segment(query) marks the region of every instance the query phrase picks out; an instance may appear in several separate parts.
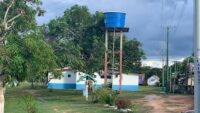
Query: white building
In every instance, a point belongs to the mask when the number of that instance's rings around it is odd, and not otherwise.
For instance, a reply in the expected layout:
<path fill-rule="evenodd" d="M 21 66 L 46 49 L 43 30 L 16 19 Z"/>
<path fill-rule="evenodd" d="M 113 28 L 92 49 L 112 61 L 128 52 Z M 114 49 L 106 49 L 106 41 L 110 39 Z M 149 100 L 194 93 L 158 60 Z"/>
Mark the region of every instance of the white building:
<path fill-rule="evenodd" d="M 138 91 L 139 87 L 139 76 L 138 74 L 134 74 L 128 73 L 130 74 L 122 74 L 122 90 L 133 91 Z M 112 89 L 115 90 L 119 90 L 120 82 L 119 84 L 120 79 L 120 76 L 118 75 L 113 75 L 112 78 Z"/>
<path fill-rule="evenodd" d="M 76 82 L 78 79 L 79 74 L 80 74 L 81 77 L 83 74 L 83 73 L 77 73 L 71 70 L 66 70 L 62 72 L 63 76 L 59 78 L 53 78 L 53 76 L 50 72 L 48 78 L 49 82 L 48 84 L 48 88 L 63 89 L 77 89 L 75 88 L 80 86 L 78 85 L 82 83 L 81 82 L 78 84 L 76 84 Z"/>
<path fill-rule="evenodd" d="M 63 70 L 63 76 L 60 78 L 53 78 L 53 77 L 50 73 L 48 77 L 49 82 L 48 84 L 48 88 L 59 89 L 85 89 L 85 84 L 86 78 L 83 78 L 83 80 L 79 81 L 80 78 L 86 75 L 85 73 L 81 72 L 76 72 L 72 70 L 67 69 Z M 139 76 L 136 74 L 123 74 L 122 85 L 122 90 L 137 91 L 139 87 Z M 98 73 L 94 73 L 94 76 L 91 78 L 96 80 L 96 82 L 91 83 L 96 87 L 94 88 L 99 88 L 103 86 L 104 82 L 104 78 L 99 75 Z M 111 83 L 112 85 L 112 89 L 115 90 L 119 90 L 119 76 L 117 76 L 113 75 L 110 79 L 108 77 L 108 83 Z"/>

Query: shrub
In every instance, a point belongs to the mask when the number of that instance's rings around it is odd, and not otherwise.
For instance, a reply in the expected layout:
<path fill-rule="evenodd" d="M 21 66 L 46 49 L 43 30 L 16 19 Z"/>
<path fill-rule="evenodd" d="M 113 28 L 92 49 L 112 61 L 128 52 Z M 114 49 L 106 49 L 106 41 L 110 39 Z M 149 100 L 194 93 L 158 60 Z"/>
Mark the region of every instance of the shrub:
<path fill-rule="evenodd" d="M 92 102 L 97 103 L 97 102 L 101 102 L 111 105 L 116 105 L 117 95 L 117 93 L 111 89 L 109 88 L 99 88 L 101 89 L 97 89 L 94 93 L 92 98 Z"/>
<path fill-rule="evenodd" d="M 117 102 L 117 108 L 120 109 L 126 109 L 131 107 L 132 105 L 130 100 L 126 99 L 119 99 Z"/>
<path fill-rule="evenodd" d="M 37 113 L 38 111 L 37 106 L 36 108 L 37 102 L 33 97 L 32 95 L 25 95 L 27 96 L 23 96 L 22 98 L 25 105 L 24 104 L 25 108 L 25 111 L 26 109 L 27 113 Z"/>
<path fill-rule="evenodd" d="M 48 90 L 49 92 L 53 92 L 53 88 L 49 88 Z"/>

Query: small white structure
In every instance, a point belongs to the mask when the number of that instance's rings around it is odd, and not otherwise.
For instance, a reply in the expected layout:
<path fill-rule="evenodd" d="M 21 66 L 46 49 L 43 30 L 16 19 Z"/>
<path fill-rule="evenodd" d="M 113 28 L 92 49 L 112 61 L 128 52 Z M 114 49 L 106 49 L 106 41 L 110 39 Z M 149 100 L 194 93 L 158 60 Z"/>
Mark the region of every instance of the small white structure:
<path fill-rule="evenodd" d="M 59 89 L 85 89 L 86 85 L 85 84 L 86 78 L 82 79 L 84 80 L 82 81 L 77 82 L 81 77 L 85 75 L 85 73 L 81 72 L 76 72 L 72 70 L 66 69 L 68 70 L 63 70 L 62 74 L 64 75 L 60 78 L 53 78 L 53 75 L 50 73 L 49 72 L 48 79 L 49 80 L 50 80 L 48 84 L 48 88 Z M 103 82 L 100 78 L 100 76 L 96 76 L 97 82 L 95 85 L 95 87 L 102 87 L 102 82 Z"/>
<path fill-rule="evenodd" d="M 139 88 L 139 76 L 138 74 L 134 74 L 130 73 L 128 74 L 122 74 L 122 90 L 131 91 L 137 91 Z M 120 78 L 119 80 L 120 76 L 118 75 L 113 75 L 112 78 L 112 89 L 115 90 L 119 90 L 119 86 L 120 86 L 119 82 Z"/>
<path fill-rule="evenodd" d="M 157 85 L 160 81 L 160 78 L 158 76 L 155 75 L 151 76 L 149 79 L 148 77 L 147 83 L 149 86 L 153 86 Z"/>
<path fill-rule="evenodd" d="M 66 69 L 62 71 L 63 76 L 60 78 L 53 78 L 53 75 L 50 73 L 49 72 L 48 78 L 49 82 L 48 84 L 48 88 L 59 89 L 85 89 L 86 87 L 85 83 L 86 79 L 85 77 L 82 81 L 78 81 L 79 79 L 85 75 L 85 73 L 81 72 L 76 72 L 72 70 L 68 69 Z M 122 83 L 122 90 L 135 91 L 137 91 L 139 87 L 139 76 L 136 74 L 123 74 Z M 94 87 L 97 88 L 101 88 L 104 84 L 104 78 L 99 75 L 99 74 L 95 72 L 93 76 L 93 77 L 96 81 L 96 83 L 93 82 Z M 112 89 L 115 90 L 119 90 L 119 75 L 113 75 L 109 80 L 108 78 L 108 83 L 111 83 L 112 85 Z"/>
<path fill-rule="evenodd" d="M 49 72 L 48 80 L 50 80 L 48 84 L 48 88 L 63 89 L 76 89 L 76 80 L 78 80 L 77 76 L 79 76 L 79 74 L 80 74 L 80 77 L 83 73 L 76 73 L 74 71 L 70 70 L 66 70 L 62 72 L 63 76 L 59 78 L 54 78 L 54 76 L 50 73 Z M 78 84 L 77 85 L 78 87 Z"/>

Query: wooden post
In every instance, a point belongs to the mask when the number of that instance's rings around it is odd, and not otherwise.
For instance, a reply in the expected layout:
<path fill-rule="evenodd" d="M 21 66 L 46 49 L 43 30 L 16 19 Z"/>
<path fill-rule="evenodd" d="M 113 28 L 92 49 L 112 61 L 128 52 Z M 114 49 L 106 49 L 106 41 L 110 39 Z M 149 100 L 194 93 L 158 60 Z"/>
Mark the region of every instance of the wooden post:
<path fill-rule="evenodd" d="M 121 30 L 120 35 L 120 80 L 119 81 L 120 85 L 119 83 L 120 87 L 119 85 L 120 95 L 122 92 L 122 78 L 123 80 L 122 75 L 122 58 L 123 54 L 122 56 L 123 52 L 122 48 L 123 49 L 122 47 L 123 45 L 122 46 L 123 40 L 123 33 Z"/>
<path fill-rule="evenodd" d="M 108 58 L 107 59 L 108 55 L 108 30 L 106 30 L 105 33 L 105 55 L 104 68 L 104 85 L 108 84 L 107 83 L 107 79 L 108 69 L 107 70 L 108 60 L 107 62 Z"/>

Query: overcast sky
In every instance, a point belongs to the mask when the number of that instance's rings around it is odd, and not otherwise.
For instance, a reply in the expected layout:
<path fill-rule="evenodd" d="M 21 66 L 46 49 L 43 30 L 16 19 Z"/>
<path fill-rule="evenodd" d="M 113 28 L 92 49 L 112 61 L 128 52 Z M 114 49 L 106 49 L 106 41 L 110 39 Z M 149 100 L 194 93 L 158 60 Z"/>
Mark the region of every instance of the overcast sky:
<path fill-rule="evenodd" d="M 174 60 L 177 59 L 181 59 L 192 54 L 193 44 L 193 4 L 193 0 L 43 0 L 43 8 L 48 12 L 44 16 L 37 19 L 39 24 L 48 23 L 49 21 L 57 16 L 62 16 L 65 9 L 70 7 L 75 4 L 84 5 L 88 7 L 91 13 L 93 13 L 96 11 L 100 11 L 104 12 L 111 11 L 116 11 L 125 12 L 127 15 L 126 22 L 126 26 L 130 28 L 130 32 L 126 34 L 129 38 L 129 39 L 136 38 L 142 43 L 142 47 L 148 59 L 154 60 L 158 60 L 162 57 L 160 56 L 165 53 L 166 45 L 166 26 L 171 26 L 170 33 L 170 38 L 169 51 L 170 59 Z"/>

